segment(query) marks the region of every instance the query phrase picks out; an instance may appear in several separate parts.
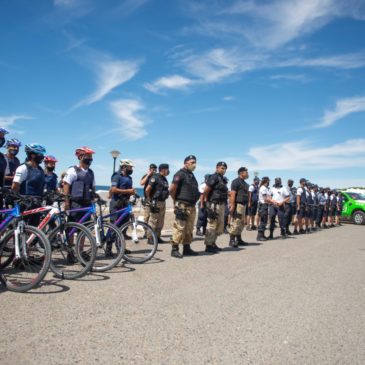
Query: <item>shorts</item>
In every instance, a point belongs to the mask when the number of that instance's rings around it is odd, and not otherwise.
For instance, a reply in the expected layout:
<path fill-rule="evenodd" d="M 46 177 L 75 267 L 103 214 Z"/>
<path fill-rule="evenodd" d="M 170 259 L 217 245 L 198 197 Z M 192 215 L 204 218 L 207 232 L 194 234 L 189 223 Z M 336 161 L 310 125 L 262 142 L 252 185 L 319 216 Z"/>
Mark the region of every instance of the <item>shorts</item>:
<path fill-rule="evenodd" d="M 306 218 L 307 215 L 305 214 L 307 214 L 306 209 L 307 208 L 303 206 L 301 207 L 297 210 L 297 218 Z"/>
<path fill-rule="evenodd" d="M 251 216 L 255 216 L 257 213 L 258 208 L 258 204 L 259 203 L 255 202 L 253 203 L 252 203 L 251 207 L 248 208 L 248 215 Z"/>

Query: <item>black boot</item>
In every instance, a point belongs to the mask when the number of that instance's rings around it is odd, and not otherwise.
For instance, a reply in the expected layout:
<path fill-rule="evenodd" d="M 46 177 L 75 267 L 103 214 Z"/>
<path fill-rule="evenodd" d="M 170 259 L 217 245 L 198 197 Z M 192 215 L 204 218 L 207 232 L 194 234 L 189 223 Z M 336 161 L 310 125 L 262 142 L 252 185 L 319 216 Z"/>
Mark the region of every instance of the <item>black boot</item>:
<path fill-rule="evenodd" d="M 238 246 L 246 246 L 248 245 L 247 242 L 246 243 L 243 239 L 242 241 L 241 235 L 236 235 L 236 241 Z"/>
<path fill-rule="evenodd" d="M 178 245 L 173 245 L 172 248 L 171 252 L 171 256 L 177 258 L 183 258 L 183 256 L 179 251 Z"/>
<path fill-rule="evenodd" d="M 212 244 L 212 246 L 215 250 L 219 252 L 219 251 L 223 251 L 221 250 L 223 249 L 218 246 L 217 245 L 215 242 Z"/>
<path fill-rule="evenodd" d="M 286 231 L 287 230 L 281 229 L 281 237 L 282 239 L 286 239 L 287 238 Z"/>
<path fill-rule="evenodd" d="M 275 230 L 270 229 L 270 235 L 268 237 L 269 241 L 270 240 L 274 238 L 273 235 L 273 231 Z"/>
<path fill-rule="evenodd" d="M 206 254 L 207 253 L 216 254 L 219 252 L 212 246 L 214 245 L 207 245 L 205 249 Z"/>
<path fill-rule="evenodd" d="M 230 237 L 229 246 L 236 248 L 238 247 L 238 245 L 236 241 L 236 236 L 231 234 Z"/>
<path fill-rule="evenodd" d="M 191 249 L 190 244 L 185 244 L 183 247 L 183 255 L 186 256 L 195 256 L 199 255 L 199 253 Z"/>
<path fill-rule="evenodd" d="M 257 239 L 255 240 L 260 241 L 267 241 L 267 240 L 264 236 L 264 232 L 260 232 L 260 230 L 257 235 Z"/>
<path fill-rule="evenodd" d="M 288 235 L 292 235 L 292 233 L 289 228 L 288 226 L 286 229 L 286 234 Z"/>

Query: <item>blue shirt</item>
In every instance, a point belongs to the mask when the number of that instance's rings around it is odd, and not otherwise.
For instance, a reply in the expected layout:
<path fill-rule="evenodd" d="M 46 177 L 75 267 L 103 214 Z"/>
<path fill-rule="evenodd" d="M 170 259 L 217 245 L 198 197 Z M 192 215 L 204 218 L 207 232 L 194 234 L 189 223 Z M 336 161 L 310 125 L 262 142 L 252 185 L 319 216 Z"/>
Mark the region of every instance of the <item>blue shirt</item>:
<path fill-rule="evenodd" d="M 111 181 L 111 186 L 120 189 L 131 189 L 133 186 L 132 176 L 124 176 L 119 173 L 116 173 L 112 176 Z M 130 195 L 128 194 L 113 194 L 112 199 L 115 200 L 123 199 L 127 198 L 128 199 Z"/>

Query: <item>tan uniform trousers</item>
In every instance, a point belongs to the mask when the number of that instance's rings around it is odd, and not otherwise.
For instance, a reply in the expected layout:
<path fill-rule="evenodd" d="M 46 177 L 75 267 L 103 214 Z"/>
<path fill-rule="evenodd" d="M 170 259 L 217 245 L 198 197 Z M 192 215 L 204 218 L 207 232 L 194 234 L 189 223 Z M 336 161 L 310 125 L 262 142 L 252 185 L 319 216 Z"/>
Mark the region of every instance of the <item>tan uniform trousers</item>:
<path fill-rule="evenodd" d="M 144 222 L 147 224 L 149 224 L 150 212 L 150 207 L 149 205 L 145 205 L 143 209 L 144 218 Z"/>
<path fill-rule="evenodd" d="M 245 205 L 238 203 L 236 205 L 236 210 L 233 217 L 231 219 L 229 233 L 232 235 L 241 235 L 243 229 L 245 224 L 246 209 L 246 205 Z"/>
<path fill-rule="evenodd" d="M 210 207 L 217 215 L 216 219 L 209 218 L 209 216 L 208 215 L 208 220 L 205 238 L 205 245 L 207 245 L 208 246 L 214 244 L 218 236 L 222 234 L 224 231 L 224 217 L 226 204 L 224 203 L 217 203 L 214 209 L 214 204 L 211 204 Z"/>
<path fill-rule="evenodd" d="M 172 245 L 183 244 L 188 244 L 192 243 L 194 226 L 196 214 L 196 207 L 187 205 L 181 202 L 178 202 L 177 205 L 179 208 L 184 210 L 186 215 L 186 220 L 176 219 L 176 216 L 173 224 Z"/>
<path fill-rule="evenodd" d="M 166 202 L 164 201 L 156 201 L 156 206 L 159 210 L 159 212 L 155 213 L 150 212 L 149 221 L 149 223 L 148 223 L 156 234 L 157 238 L 160 238 L 162 229 L 164 225 L 164 222 L 166 210 Z"/>

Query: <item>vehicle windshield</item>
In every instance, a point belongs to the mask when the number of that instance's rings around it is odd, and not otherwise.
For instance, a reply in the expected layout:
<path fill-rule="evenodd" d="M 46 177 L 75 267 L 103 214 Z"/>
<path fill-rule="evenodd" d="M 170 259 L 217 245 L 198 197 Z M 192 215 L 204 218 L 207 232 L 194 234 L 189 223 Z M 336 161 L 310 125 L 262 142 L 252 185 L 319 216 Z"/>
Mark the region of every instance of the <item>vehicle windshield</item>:
<path fill-rule="evenodd" d="M 357 200 L 365 200 L 365 195 L 363 194 L 351 192 L 347 192 L 347 193 L 352 199 Z"/>

